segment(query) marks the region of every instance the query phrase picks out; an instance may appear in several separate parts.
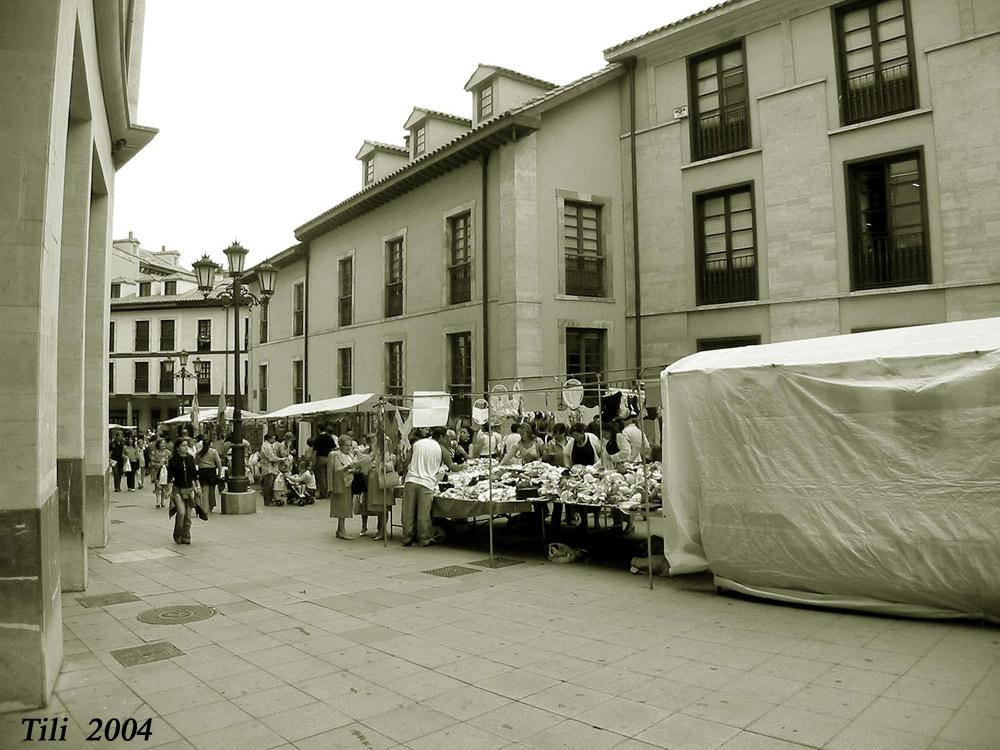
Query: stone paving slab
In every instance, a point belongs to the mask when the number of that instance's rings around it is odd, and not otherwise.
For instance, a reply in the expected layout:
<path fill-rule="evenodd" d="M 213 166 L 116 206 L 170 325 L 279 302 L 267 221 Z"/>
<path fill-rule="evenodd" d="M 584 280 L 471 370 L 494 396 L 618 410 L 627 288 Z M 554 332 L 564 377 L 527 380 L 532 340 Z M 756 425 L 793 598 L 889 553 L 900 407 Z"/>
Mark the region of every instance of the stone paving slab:
<path fill-rule="evenodd" d="M 115 535 L 107 549 L 90 553 L 90 597 L 130 591 L 139 601 L 87 609 L 74 593 L 63 595 L 64 665 L 47 709 L 0 716 L 0 748 L 25 747 L 22 717 L 67 718 L 67 739 L 60 748 L 134 747 L 136 743 L 83 741 L 92 718 L 150 718 L 153 737 L 142 746 L 167 750 L 255 750 L 516 748 L 788 750 L 807 747 L 846 750 L 996 749 L 1000 730 L 1000 628 L 972 623 L 916 621 L 791 607 L 717 595 L 709 578 L 657 579 L 651 592 L 644 578 L 594 564 L 552 565 L 539 554 L 500 550 L 523 564 L 492 568 L 482 565 L 486 551 L 473 545 L 402 549 L 398 537 L 386 547 L 367 538 L 336 540 L 324 503 L 302 508 L 268 508 L 249 516 L 217 516 L 195 524 L 191 546 L 173 547 L 170 523 L 142 490 L 130 506 L 114 505 Z M 198 603 L 217 611 L 209 620 L 165 626 L 140 623 L 135 615 L 148 609 Z M 159 641 L 171 642 L 184 654 L 150 664 L 124 667 L 111 652 Z M 422 571 L 471 566 L 476 574 L 444 579 Z"/>

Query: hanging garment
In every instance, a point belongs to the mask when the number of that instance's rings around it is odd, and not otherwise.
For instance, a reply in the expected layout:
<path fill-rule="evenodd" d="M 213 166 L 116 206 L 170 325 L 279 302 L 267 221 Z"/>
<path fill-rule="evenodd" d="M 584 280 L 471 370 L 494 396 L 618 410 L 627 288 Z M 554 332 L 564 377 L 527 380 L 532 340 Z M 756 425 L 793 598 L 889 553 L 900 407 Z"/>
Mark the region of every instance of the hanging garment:
<path fill-rule="evenodd" d="M 602 422 L 609 422 L 618 417 L 622 401 L 622 393 L 619 391 L 604 396 L 601 403 L 600 412 Z"/>

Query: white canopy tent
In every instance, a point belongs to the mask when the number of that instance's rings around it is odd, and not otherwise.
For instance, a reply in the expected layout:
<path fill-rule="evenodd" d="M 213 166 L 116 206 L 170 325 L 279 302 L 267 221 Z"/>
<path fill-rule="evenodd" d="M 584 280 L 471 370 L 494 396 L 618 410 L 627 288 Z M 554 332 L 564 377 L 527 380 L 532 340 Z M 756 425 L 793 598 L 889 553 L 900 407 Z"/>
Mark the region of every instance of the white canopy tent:
<path fill-rule="evenodd" d="M 675 363 L 660 374 L 664 409 L 664 512 L 666 552 L 673 574 L 711 569 L 721 587 L 776 599 L 918 616 L 970 616 L 1000 620 L 1000 320 L 994 318 L 697 353 Z"/>
<path fill-rule="evenodd" d="M 218 408 L 206 407 L 200 410 L 199 422 L 213 422 L 217 420 L 218 416 Z M 191 421 L 191 416 L 189 412 L 160 422 L 160 424 L 170 425 L 179 424 L 189 424 Z M 241 416 L 244 421 L 261 419 L 263 415 L 245 410 L 241 410 Z M 233 407 L 227 406 L 225 412 L 225 417 L 227 422 L 231 422 L 233 417 Z"/>
<path fill-rule="evenodd" d="M 379 398 L 377 394 L 365 393 L 367 394 L 352 394 L 345 396 L 302 403 L 293 404 L 261 416 L 261 418 L 269 420 L 292 417 L 301 418 L 318 414 L 357 411 L 373 408 L 378 404 Z"/>

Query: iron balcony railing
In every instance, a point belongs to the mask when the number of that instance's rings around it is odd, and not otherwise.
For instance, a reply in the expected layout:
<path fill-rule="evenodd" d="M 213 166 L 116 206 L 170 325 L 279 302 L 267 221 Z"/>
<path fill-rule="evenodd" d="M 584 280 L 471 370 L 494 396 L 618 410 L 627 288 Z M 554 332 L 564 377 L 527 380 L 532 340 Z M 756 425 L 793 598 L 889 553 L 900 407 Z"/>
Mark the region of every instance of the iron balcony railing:
<path fill-rule="evenodd" d="M 456 265 L 452 265 L 449 270 L 449 294 L 450 304 L 457 304 L 471 301 L 471 262 L 465 262 Z"/>
<path fill-rule="evenodd" d="M 749 148 L 750 147 L 747 109 L 745 105 L 735 108 L 729 108 L 724 111 L 700 117 L 697 121 L 694 142 L 694 160 L 699 160 Z"/>
<path fill-rule="evenodd" d="M 717 304 L 758 299 L 756 257 L 751 255 L 737 258 L 706 261 L 701 267 L 699 283 L 699 304 Z"/>
<path fill-rule="evenodd" d="M 402 315 L 403 311 L 403 287 L 402 282 L 387 284 L 385 295 L 385 317 L 393 317 Z"/>
<path fill-rule="evenodd" d="M 604 274 L 605 261 L 604 257 L 584 256 L 567 254 L 565 260 L 566 282 L 566 294 L 576 296 L 603 297 L 605 293 Z"/>
<path fill-rule="evenodd" d="M 852 241 L 852 266 L 853 290 L 860 290 L 931 282 L 929 259 L 923 231 L 917 231 L 893 235 L 883 236 L 864 235 Z"/>
<path fill-rule="evenodd" d="M 854 123 L 905 111 L 914 107 L 913 88 L 908 61 L 898 65 L 847 78 L 845 88 L 845 119 L 847 123 Z"/>
<path fill-rule="evenodd" d="M 339 326 L 347 326 L 352 324 L 352 296 L 339 297 L 338 314 Z"/>

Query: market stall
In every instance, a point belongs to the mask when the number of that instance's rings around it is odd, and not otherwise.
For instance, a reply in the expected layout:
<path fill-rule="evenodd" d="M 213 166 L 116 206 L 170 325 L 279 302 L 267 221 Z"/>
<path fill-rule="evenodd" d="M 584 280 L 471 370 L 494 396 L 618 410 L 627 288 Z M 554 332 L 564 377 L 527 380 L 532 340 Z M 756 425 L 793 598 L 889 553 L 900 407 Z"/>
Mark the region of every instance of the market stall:
<path fill-rule="evenodd" d="M 173 426 L 177 425 L 190 424 L 192 420 L 190 411 L 167 420 L 163 420 L 158 424 Z M 199 423 L 206 423 L 218 421 L 218 413 L 216 409 L 212 408 L 205 408 L 199 419 Z M 263 415 L 245 410 L 241 410 L 241 418 L 245 421 L 250 421 L 262 419 Z M 234 411 L 233 406 L 227 406 L 225 410 L 225 422 L 231 425 Z"/>
<path fill-rule="evenodd" d="M 1000 621 L 1000 434 L 1000 317 L 698 353 L 669 366 L 660 376 L 664 406 L 664 490 L 666 551 L 672 574 L 712 569 L 718 586 L 769 598 L 914 616 L 970 616 Z"/>

